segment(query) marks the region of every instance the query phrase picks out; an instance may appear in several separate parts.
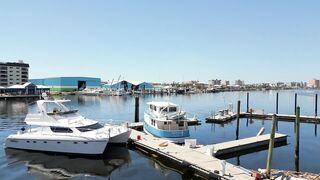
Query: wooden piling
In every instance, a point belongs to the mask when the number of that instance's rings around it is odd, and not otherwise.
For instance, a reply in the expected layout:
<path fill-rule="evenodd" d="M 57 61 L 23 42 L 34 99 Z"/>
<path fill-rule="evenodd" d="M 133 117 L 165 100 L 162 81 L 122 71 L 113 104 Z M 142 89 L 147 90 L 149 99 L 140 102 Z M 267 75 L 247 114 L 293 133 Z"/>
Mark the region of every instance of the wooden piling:
<path fill-rule="evenodd" d="M 280 113 L 279 112 L 279 93 L 277 93 L 276 96 L 276 114 Z"/>
<path fill-rule="evenodd" d="M 237 104 L 237 123 L 236 136 L 236 140 L 240 139 L 239 138 L 239 132 L 240 118 L 240 109 L 241 101 L 239 100 Z"/>
<path fill-rule="evenodd" d="M 295 152 L 295 168 L 296 172 L 299 172 L 300 168 L 299 167 L 299 154 L 300 138 L 300 107 L 297 107 L 296 114 L 296 135 Z"/>
<path fill-rule="evenodd" d="M 249 110 L 249 92 L 247 92 L 247 111 L 246 111 L 248 114 Z"/>
<path fill-rule="evenodd" d="M 270 137 L 269 146 L 268 155 L 267 164 L 266 173 L 267 177 L 271 178 L 271 170 L 272 160 L 274 144 L 275 133 L 275 129 L 277 118 L 278 117 L 274 114 L 272 117 L 272 127 Z"/>
<path fill-rule="evenodd" d="M 135 122 L 139 122 L 139 98 L 137 95 L 135 98 Z"/>
<path fill-rule="evenodd" d="M 295 100 L 294 113 L 296 116 L 297 104 L 297 93 L 295 93 Z"/>
<path fill-rule="evenodd" d="M 318 94 L 316 94 L 315 97 L 315 117 L 317 117 L 318 101 Z"/>

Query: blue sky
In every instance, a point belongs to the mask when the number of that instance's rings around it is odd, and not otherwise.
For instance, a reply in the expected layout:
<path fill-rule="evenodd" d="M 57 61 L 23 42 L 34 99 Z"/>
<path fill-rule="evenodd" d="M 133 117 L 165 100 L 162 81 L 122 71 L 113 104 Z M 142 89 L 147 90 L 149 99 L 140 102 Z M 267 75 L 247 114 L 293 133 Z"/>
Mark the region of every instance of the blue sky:
<path fill-rule="evenodd" d="M 205 0 L 196 1 L 186 0 L 163 0 L 159 1 L 141 0 L 116 0 L 112 1 L 102 0 L 32 0 L 24 1 L 12 0 L 8 1 L 0 1 L 0 61 L 14 61 L 21 59 L 30 64 L 30 78 L 36 78 L 58 76 L 89 76 L 100 77 L 105 80 L 116 78 L 120 75 L 129 80 L 139 80 L 163 82 L 194 80 L 206 81 L 214 78 L 234 80 L 239 78 L 249 82 L 304 81 L 313 78 L 320 78 L 320 1 L 282 0 L 257 1 Z"/>

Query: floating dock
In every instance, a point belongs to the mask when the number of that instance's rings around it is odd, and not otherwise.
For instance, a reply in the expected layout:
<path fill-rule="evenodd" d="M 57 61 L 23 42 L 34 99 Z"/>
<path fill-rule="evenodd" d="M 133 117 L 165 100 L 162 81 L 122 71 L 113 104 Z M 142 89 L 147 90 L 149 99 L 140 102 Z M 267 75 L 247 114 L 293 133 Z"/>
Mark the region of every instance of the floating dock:
<path fill-rule="evenodd" d="M 225 167 L 225 174 L 223 175 L 221 170 L 223 161 L 213 156 L 213 154 L 208 153 L 209 148 L 214 149 L 214 156 L 219 156 L 226 155 L 256 148 L 269 145 L 270 134 L 263 135 L 232 141 L 212 145 L 208 145 L 196 148 L 190 148 L 185 146 L 181 146 L 164 139 L 158 138 L 140 131 L 133 130 L 130 137 L 133 141 L 134 146 L 139 150 L 148 155 L 154 157 L 159 157 L 163 160 L 172 162 L 183 168 L 192 170 L 196 174 L 202 177 L 210 179 L 210 178 L 217 179 L 254 179 L 251 175 L 252 172 L 242 167 L 227 163 Z M 281 142 L 287 144 L 287 135 L 275 133 L 275 144 Z"/>
<path fill-rule="evenodd" d="M 242 113 L 241 116 L 244 117 L 252 118 L 265 119 L 272 119 L 273 114 L 271 113 L 266 114 L 260 113 Z M 309 123 L 313 123 L 320 122 L 320 117 L 312 116 L 300 116 L 300 122 Z M 296 117 L 295 115 L 277 114 L 277 119 L 278 121 L 282 121 L 295 122 Z"/>
<path fill-rule="evenodd" d="M 265 134 L 267 135 L 263 135 L 237 140 L 225 142 L 211 145 L 207 145 L 200 148 L 194 150 L 204 153 L 208 152 L 208 148 L 212 149 L 213 151 L 214 156 L 218 157 L 225 156 L 229 156 L 227 155 L 238 153 L 242 151 L 249 151 L 252 149 L 261 148 L 266 147 L 263 149 L 267 149 L 269 144 L 270 138 L 270 134 Z M 287 135 L 276 133 L 275 136 L 275 144 L 279 143 L 286 144 L 287 142 Z"/>
<path fill-rule="evenodd" d="M 273 115 L 272 113 L 251 113 L 243 112 L 241 113 L 240 114 L 240 118 L 249 118 L 264 119 L 271 120 Z M 226 116 L 214 118 L 209 118 L 211 117 L 206 118 L 206 123 L 215 123 L 220 124 L 228 122 L 233 120 L 236 119 L 237 115 L 236 114 L 232 116 Z M 304 123 L 320 123 L 320 117 L 312 116 L 300 116 L 300 121 Z M 295 122 L 296 116 L 294 115 L 280 114 L 276 114 L 277 116 L 277 121 L 284 121 L 291 122 Z"/>
<path fill-rule="evenodd" d="M 135 147 L 145 153 L 151 156 L 160 156 L 164 160 L 174 162 L 175 164 L 191 170 L 196 174 L 202 177 L 209 179 L 229 179 L 246 180 L 255 179 L 251 175 L 251 171 L 235 165 L 226 162 L 225 171 L 224 176 L 222 173 L 222 168 L 221 163 L 224 162 L 217 158 L 202 152 L 172 143 L 167 140 L 161 139 L 132 129 L 131 138 L 133 141 Z"/>

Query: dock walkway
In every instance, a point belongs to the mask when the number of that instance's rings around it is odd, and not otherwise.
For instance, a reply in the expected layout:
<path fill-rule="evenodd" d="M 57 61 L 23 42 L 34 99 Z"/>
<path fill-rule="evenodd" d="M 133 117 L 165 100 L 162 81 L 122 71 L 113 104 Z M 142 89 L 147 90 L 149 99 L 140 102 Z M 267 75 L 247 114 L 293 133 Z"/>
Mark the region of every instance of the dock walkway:
<path fill-rule="evenodd" d="M 273 114 L 271 113 L 253 113 L 241 112 L 240 114 L 240 118 L 247 118 L 266 119 L 270 119 L 271 121 Z M 237 115 L 232 115 L 234 116 L 228 116 L 220 117 L 215 118 L 211 117 L 206 118 L 206 123 L 217 123 L 217 124 L 221 123 L 225 123 L 236 119 Z M 312 116 L 307 116 L 301 115 L 300 117 L 300 121 L 304 123 L 320 123 L 320 117 Z M 280 121 L 295 122 L 296 115 L 279 114 L 275 114 L 277 115 L 277 120 Z"/>
<path fill-rule="evenodd" d="M 251 177 L 250 171 L 238 166 L 228 163 L 226 163 L 225 170 L 226 175 L 222 175 L 221 170 L 221 163 L 222 161 L 212 156 L 205 153 L 169 142 L 167 140 L 161 139 L 132 129 L 131 138 L 134 142 L 134 145 L 138 148 L 140 148 L 147 152 L 149 152 L 170 160 L 182 165 L 191 168 L 197 174 L 206 178 L 225 179 L 249 180 L 255 178 Z M 140 137 L 140 140 L 137 138 Z"/>
<path fill-rule="evenodd" d="M 211 145 L 207 145 L 200 148 L 194 150 L 204 153 L 206 153 L 208 148 L 209 148 L 213 149 L 214 156 L 221 156 L 248 150 L 259 147 L 264 147 L 262 146 L 268 147 L 270 138 L 270 134 L 265 134 L 267 135 L 263 135 L 237 140 L 225 142 Z M 287 142 L 287 135 L 276 133 L 275 136 L 275 143 Z"/>

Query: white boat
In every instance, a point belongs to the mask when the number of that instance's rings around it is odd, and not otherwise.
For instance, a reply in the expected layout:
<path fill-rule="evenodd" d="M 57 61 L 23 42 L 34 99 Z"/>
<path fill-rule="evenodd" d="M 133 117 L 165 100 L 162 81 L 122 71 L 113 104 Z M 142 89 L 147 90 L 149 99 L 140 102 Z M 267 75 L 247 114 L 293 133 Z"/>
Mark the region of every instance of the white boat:
<path fill-rule="evenodd" d="M 144 114 L 144 131 L 157 137 L 167 139 L 173 142 L 182 143 L 185 139 L 189 137 L 190 135 L 188 127 L 188 120 L 189 120 L 186 116 L 186 112 L 179 109 L 177 105 L 169 102 L 148 102 L 148 108 Z"/>
<path fill-rule="evenodd" d="M 28 114 L 25 120 L 26 124 L 30 126 L 28 129 L 23 128 L 15 134 L 9 135 L 6 140 L 5 147 L 10 148 L 41 151 L 78 154 L 90 154 L 94 155 L 103 154 L 104 151 L 109 141 L 118 143 L 122 143 L 130 130 L 120 127 L 112 126 L 108 125 L 104 126 L 96 121 L 88 119 L 78 114 L 76 110 L 70 110 L 62 103 L 70 101 L 68 100 L 39 100 L 37 103 L 39 114 Z M 30 127 L 35 125 L 36 127 Z"/>

